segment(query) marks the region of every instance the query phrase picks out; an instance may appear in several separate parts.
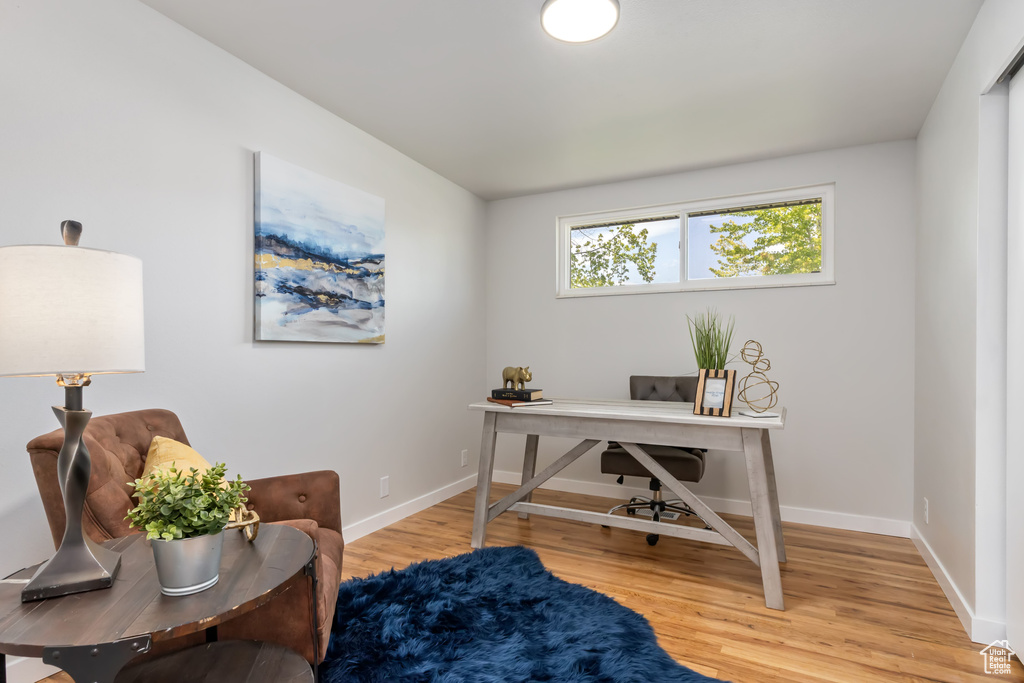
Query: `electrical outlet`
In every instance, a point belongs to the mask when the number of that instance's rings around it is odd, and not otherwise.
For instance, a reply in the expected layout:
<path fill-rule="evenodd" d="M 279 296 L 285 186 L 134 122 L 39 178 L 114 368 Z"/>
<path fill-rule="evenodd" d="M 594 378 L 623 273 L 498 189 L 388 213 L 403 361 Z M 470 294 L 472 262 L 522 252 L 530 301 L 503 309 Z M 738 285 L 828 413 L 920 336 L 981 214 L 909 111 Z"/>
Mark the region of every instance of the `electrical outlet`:
<path fill-rule="evenodd" d="M 925 524 L 929 524 L 929 502 L 926 497 L 922 499 L 924 503 L 923 514 Z"/>
<path fill-rule="evenodd" d="M 461 467 L 466 467 L 468 463 L 468 450 L 464 448 L 461 452 Z"/>
<path fill-rule="evenodd" d="M 380 497 L 383 498 L 387 497 L 389 494 L 389 476 L 384 476 L 380 478 Z"/>

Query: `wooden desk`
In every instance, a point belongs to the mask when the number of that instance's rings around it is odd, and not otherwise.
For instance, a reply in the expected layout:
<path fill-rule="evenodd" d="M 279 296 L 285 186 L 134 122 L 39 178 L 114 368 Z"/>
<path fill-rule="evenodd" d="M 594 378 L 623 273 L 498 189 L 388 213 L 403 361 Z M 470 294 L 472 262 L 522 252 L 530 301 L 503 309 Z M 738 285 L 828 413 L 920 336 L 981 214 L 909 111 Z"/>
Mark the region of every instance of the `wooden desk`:
<path fill-rule="evenodd" d="M 485 546 L 486 524 L 507 510 L 519 511 L 522 517 L 532 514 L 564 518 L 719 544 L 732 544 L 761 569 L 765 603 L 769 608 L 784 610 L 779 563 L 786 561 L 769 432 L 784 427 L 786 414 L 784 408 L 776 418 L 753 418 L 736 415 L 726 418 L 693 415 L 693 403 L 649 401 L 615 401 L 556 399 L 550 405 L 509 408 L 488 402 L 473 403 L 468 408 L 484 412 L 472 541 L 474 549 Z M 594 512 L 530 503 L 531 492 L 585 453 L 607 439 L 617 441 L 669 489 L 693 509 L 712 529 L 702 529 Z M 743 452 L 745 459 L 758 547 L 754 547 L 640 447 L 639 443 Z M 493 505 L 489 504 L 497 433 L 527 434 L 521 487 Z M 537 475 L 535 471 L 539 439 L 541 435 L 582 439 L 578 444 Z"/>
<path fill-rule="evenodd" d="M 161 594 L 150 547 L 141 533 L 107 542 L 105 546 L 122 553 L 121 567 L 112 587 L 22 604 L 20 592 L 36 567 L 25 569 L 0 582 L 0 653 L 38 658 L 69 673 L 78 682 L 110 683 L 129 660 L 149 650 L 152 643 L 204 630 L 214 639 L 216 625 L 260 606 L 288 588 L 288 582 L 298 571 L 314 571 L 315 543 L 304 533 L 290 526 L 264 524 L 255 542 L 249 544 L 239 531 L 226 531 L 219 583 L 205 591 L 187 596 L 171 597 Z M 238 680 L 246 680 L 247 672 L 240 672 Z"/>

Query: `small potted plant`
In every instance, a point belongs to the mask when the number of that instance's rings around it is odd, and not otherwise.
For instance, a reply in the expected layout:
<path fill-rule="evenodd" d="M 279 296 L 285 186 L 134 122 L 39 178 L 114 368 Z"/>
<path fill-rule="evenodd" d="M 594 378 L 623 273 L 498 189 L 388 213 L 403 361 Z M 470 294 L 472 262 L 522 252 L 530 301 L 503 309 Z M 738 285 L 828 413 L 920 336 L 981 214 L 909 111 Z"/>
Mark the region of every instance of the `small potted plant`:
<path fill-rule="evenodd" d="M 723 329 L 723 322 L 716 309 L 708 308 L 705 313 L 696 315 L 694 318 L 686 317 L 697 364 L 699 369 L 708 369 L 723 370 L 728 360 L 728 354 L 732 339 L 734 324 L 734 320 L 731 316 L 727 324 Z"/>
<path fill-rule="evenodd" d="M 731 316 L 725 324 L 716 309 L 708 308 L 705 313 L 696 315 L 693 319 L 687 316 L 688 327 L 698 368 L 698 380 L 694 410 L 694 414 L 729 417 L 731 413 L 731 407 L 735 382 L 735 370 L 725 370 L 734 328 L 734 320 Z"/>
<path fill-rule="evenodd" d="M 174 596 L 196 593 L 215 585 L 218 580 L 223 541 L 222 530 L 228 522 L 232 511 L 247 501 L 244 492 L 250 488 L 239 476 L 234 480 L 225 480 L 226 465 L 219 462 L 203 472 L 191 467 L 187 474 L 173 466 L 157 470 L 133 482 L 138 505 L 127 512 L 131 527 L 144 530 L 151 542 L 162 594 Z"/>

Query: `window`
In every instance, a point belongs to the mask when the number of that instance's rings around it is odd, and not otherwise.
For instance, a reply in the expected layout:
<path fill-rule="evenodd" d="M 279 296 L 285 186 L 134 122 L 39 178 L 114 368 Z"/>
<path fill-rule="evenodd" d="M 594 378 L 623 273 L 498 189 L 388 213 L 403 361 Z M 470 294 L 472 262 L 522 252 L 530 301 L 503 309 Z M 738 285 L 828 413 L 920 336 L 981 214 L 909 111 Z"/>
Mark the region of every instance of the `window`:
<path fill-rule="evenodd" d="M 560 217 L 558 221 L 558 296 L 564 297 L 653 292 L 833 284 L 833 217 L 834 185 L 825 185 L 789 190 L 620 211 Z"/>

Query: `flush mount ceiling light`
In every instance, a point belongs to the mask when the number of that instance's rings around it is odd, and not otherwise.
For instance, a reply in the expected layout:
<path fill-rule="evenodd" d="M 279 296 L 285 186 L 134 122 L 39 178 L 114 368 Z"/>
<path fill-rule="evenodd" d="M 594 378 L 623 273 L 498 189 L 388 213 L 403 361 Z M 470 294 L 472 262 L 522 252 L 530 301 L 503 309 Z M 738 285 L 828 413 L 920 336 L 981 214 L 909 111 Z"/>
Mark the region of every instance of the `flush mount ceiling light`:
<path fill-rule="evenodd" d="M 595 40 L 609 33 L 616 26 L 619 16 L 619 0 L 546 0 L 541 10 L 541 21 L 543 29 L 551 36 L 559 40 L 572 43 L 581 43 Z"/>

